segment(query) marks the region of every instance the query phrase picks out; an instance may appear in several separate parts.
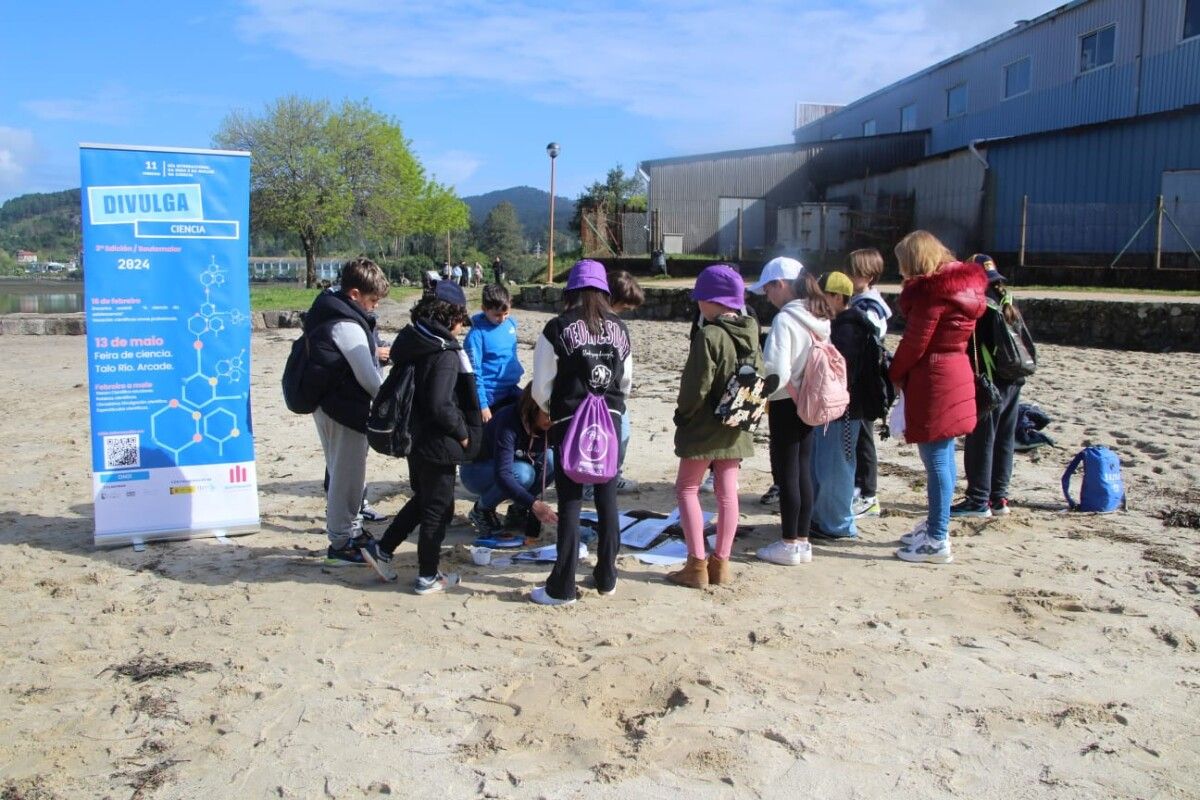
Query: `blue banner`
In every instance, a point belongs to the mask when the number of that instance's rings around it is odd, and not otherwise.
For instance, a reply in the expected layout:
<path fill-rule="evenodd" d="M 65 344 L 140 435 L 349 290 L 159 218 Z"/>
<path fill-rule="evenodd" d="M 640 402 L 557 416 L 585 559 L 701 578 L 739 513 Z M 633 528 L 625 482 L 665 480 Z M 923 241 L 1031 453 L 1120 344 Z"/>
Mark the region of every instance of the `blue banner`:
<path fill-rule="evenodd" d="M 249 153 L 82 144 L 81 149 L 83 249 L 96 544 L 107 544 L 257 531 L 259 519 L 250 400 L 250 315 L 248 279 Z"/>

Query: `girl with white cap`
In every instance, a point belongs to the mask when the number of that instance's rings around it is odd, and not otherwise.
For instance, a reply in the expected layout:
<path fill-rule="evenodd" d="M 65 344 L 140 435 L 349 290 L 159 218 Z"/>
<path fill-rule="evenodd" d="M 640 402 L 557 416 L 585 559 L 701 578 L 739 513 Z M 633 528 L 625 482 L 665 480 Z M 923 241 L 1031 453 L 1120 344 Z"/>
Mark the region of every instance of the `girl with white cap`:
<path fill-rule="evenodd" d="M 757 551 L 757 557 L 768 562 L 789 566 L 812 562 L 812 550 L 808 538 L 814 499 L 811 471 L 812 427 L 801 421 L 787 388 L 789 382 L 801 383 L 814 337 L 828 339 L 833 312 L 815 279 L 798 260 L 779 256 L 764 266 L 759 280 L 748 289 L 764 296 L 778 309 L 763 349 L 766 373 L 779 375 L 779 388 L 769 397 L 770 455 L 772 469 L 780 488 L 781 539 Z"/>

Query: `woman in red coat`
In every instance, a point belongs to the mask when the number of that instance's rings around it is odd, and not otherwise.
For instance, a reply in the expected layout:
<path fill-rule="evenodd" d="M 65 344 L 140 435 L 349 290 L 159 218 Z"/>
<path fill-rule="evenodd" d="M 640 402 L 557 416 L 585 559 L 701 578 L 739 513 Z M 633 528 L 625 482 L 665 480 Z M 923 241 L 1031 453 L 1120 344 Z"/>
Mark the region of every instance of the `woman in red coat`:
<path fill-rule="evenodd" d="M 895 554 L 904 561 L 949 563 L 952 559 L 948 534 L 950 509 L 956 478 L 954 440 L 973 431 L 977 419 L 973 370 L 966 354 L 966 346 L 985 307 L 986 275 L 976 264 L 962 263 L 932 234 L 919 230 L 909 234 L 894 247 L 904 283 L 898 306 L 906 321 L 905 332 L 895 352 L 890 372 L 893 382 L 904 392 L 905 440 L 917 444 L 927 475 L 928 517 L 901 539 L 902 546 Z"/>

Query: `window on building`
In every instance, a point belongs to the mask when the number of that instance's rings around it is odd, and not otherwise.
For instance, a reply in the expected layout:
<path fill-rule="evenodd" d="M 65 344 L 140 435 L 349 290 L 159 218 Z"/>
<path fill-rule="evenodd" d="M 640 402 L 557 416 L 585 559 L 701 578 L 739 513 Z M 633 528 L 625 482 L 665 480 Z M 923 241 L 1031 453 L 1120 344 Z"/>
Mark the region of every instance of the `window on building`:
<path fill-rule="evenodd" d="M 902 107 L 900 111 L 900 132 L 912 131 L 917 129 L 917 107 L 915 103 Z"/>
<path fill-rule="evenodd" d="M 1200 35 L 1200 0 L 1186 0 L 1184 12 L 1183 39 L 1189 39 Z"/>
<path fill-rule="evenodd" d="M 949 118 L 964 115 L 967 110 L 967 88 L 966 84 L 961 84 L 947 90 L 946 95 L 946 116 Z"/>
<path fill-rule="evenodd" d="M 1028 56 L 1004 67 L 1004 95 L 1006 99 L 1026 93 L 1030 90 L 1031 78 L 1031 60 Z"/>
<path fill-rule="evenodd" d="M 869 136 L 874 136 L 876 133 L 876 122 L 873 118 L 862 123 L 862 136 L 866 137 Z"/>
<path fill-rule="evenodd" d="M 1112 63 L 1114 59 L 1115 24 L 1086 35 L 1081 38 L 1080 63 L 1080 72 L 1086 72 Z"/>

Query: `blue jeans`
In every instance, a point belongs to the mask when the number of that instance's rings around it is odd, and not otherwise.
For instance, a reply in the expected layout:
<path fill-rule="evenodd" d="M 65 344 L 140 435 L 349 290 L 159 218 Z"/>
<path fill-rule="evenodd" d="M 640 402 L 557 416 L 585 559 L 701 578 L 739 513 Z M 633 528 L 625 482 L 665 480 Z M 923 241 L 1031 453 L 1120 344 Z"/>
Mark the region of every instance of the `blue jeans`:
<path fill-rule="evenodd" d="M 944 540 L 948 537 L 950 508 L 956 480 L 955 441 L 953 437 L 926 443 L 918 443 L 919 452 L 926 470 L 928 507 L 926 535 L 933 540 Z"/>
<path fill-rule="evenodd" d="M 496 476 L 494 462 L 489 461 L 463 463 L 460 467 L 459 472 L 462 484 L 467 491 L 479 498 L 478 503 L 482 509 L 493 510 L 506 499 L 513 499 L 507 492 Z M 527 460 L 513 460 L 513 474 L 516 482 L 535 497 L 541 496 L 541 471 Z M 548 470 L 547 480 L 552 482 L 554 468 L 552 452 L 547 452 L 545 458 L 546 469 Z"/>
<path fill-rule="evenodd" d="M 857 531 L 852 505 L 855 479 L 856 461 L 855 453 L 861 426 L 861 420 L 836 420 L 826 427 L 820 426 L 814 428 L 811 461 L 814 490 L 814 501 L 811 526 L 829 537 L 856 537 Z"/>

